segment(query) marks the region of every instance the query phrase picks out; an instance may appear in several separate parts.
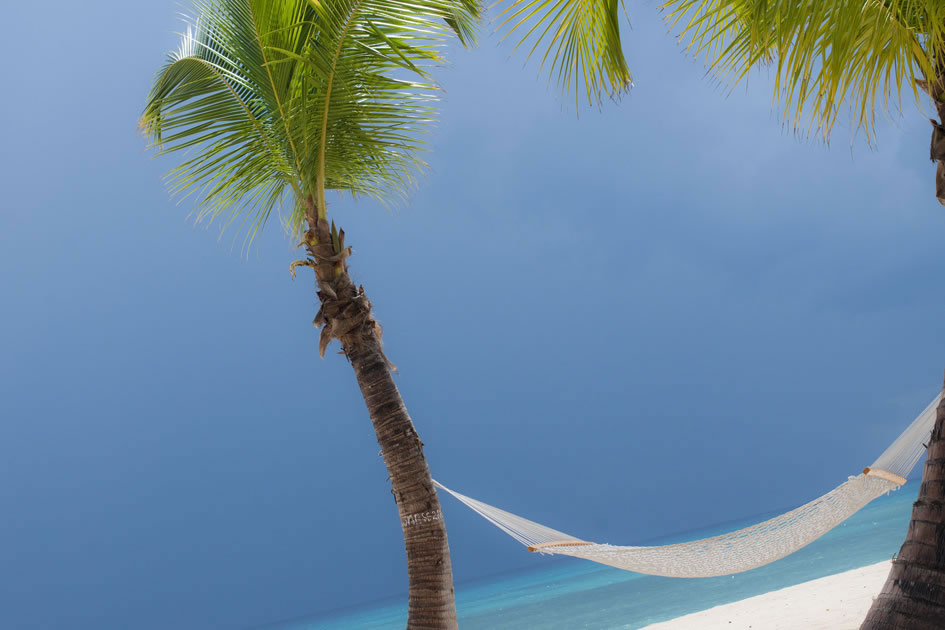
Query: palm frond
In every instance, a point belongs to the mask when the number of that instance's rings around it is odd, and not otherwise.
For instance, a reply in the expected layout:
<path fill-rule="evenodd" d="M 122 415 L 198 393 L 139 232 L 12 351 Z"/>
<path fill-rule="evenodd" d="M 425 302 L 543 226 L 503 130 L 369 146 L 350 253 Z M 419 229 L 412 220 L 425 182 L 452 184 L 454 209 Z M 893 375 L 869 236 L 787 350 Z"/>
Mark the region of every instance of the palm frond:
<path fill-rule="evenodd" d="M 164 153 L 187 150 L 187 159 L 170 174 L 174 193 L 198 196 L 201 219 L 226 215 L 225 226 L 237 221 L 258 230 L 289 193 L 292 197 L 287 225 L 295 232 L 302 232 L 309 198 L 324 212 L 324 189 L 337 189 L 390 202 L 406 195 L 423 163 L 419 156 L 435 114 L 436 87 L 429 78 L 430 67 L 442 62 L 441 49 L 452 34 L 471 40 L 479 7 L 470 0 L 213 0 L 196 0 L 197 19 L 192 20 L 180 46 L 157 76 L 142 118 L 143 128 Z"/>
<path fill-rule="evenodd" d="M 785 120 L 792 120 L 796 131 L 807 118 L 806 134 L 818 129 L 827 141 L 842 111 L 848 110 L 854 127 L 864 129 L 868 142 L 874 137 L 877 111 L 902 110 L 901 95 L 906 84 L 918 100 L 917 79 L 935 76 L 945 51 L 945 4 L 939 0 L 669 0 L 662 5 L 672 28 L 679 28 L 680 38 L 697 57 L 703 57 L 712 72 L 734 85 L 747 77 L 753 68 L 769 64 L 774 74 L 774 97 Z"/>
<path fill-rule="evenodd" d="M 514 48 L 527 47 L 529 59 L 538 51 L 542 56 L 539 70 L 548 72 L 550 78 L 556 79 L 564 98 L 574 98 L 575 106 L 579 106 L 582 88 L 588 104 L 600 106 L 604 95 L 614 98 L 631 88 L 632 78 L 622 48 L 620 37 L 620 14 L 623 8 L 622 0 L 509 0 L 496 4 L 505 5 L 498 17 L 499 29 L 505 32 L 504 39 L 515 33 L 519 40 Z"/>
<path fill-rule="evenodd" d="M 285 61 L 302 65 L 307 83 L 295 105 L 305 111 L 300 127 L 305 145 L 316 149 L 304 156 L 304 168 L 315 175 L 315 188 L 341 189 L 378 198 L 384 201 L 403 196 L 412 185 L 417 171 L 423 164 L 418 155 L 424 148 L 423 138 L 435 116 L 436 86 L 429 81 L 428 72 L 431 66 L 442 61 L 440 53 L 451 29 L 445 20 L 454 4 L 435 0 L 428 3 L 428 14 L 416 11 L 416 5 L 398 0 L 336 0 L 330 3 L 312 3 L 313 41 L 319 42 L 296 57 L 286 54 Z"/>
<path fill-rule="evenodd" d="M 479 0 L 460 0 L 450 3 L 448 7 L 448 14 L 444 16 L 444 20 L 461 42 L 467 47 L 475 44 L 478 37 L 478 30 L 482 15 L 482 8 Z"/>

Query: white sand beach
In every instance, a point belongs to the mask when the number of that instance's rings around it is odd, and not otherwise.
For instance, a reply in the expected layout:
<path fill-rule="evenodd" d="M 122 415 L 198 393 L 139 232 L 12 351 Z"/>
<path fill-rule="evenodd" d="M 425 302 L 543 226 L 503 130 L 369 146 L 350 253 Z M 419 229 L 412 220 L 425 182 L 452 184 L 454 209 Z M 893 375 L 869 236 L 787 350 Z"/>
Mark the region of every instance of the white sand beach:
<path fill-rule="evenodd" d="M 854 630 L 859 627 L 876 595 L 880 592 L 890 568 L 890 561 L 880 563 L 811 581 L 663 622 L 646 626 L 646 630 L 832 630 Z"/>

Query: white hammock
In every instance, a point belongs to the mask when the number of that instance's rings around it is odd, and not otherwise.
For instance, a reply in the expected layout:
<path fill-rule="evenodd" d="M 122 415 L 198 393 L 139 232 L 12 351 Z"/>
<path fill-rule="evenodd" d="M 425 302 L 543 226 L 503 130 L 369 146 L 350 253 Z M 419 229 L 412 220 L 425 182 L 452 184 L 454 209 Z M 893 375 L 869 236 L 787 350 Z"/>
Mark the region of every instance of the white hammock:
<path fill-rule="evenodd" d="M 871 466 L 828 493 L 790 512 L 750 527 L 719 536 L 685 543 L 649 547 L 617 546 L 588 542 L 491 506 L 451 490 L 435 481 L 436 486 L 447 492 L 533 551 L 582 558 L 621 569 L 647 574 L 672 577 L 708 577 L 738 573 L 768 564 L 801 549 L 835 527 L 876 498 L 901 486 L 924 452 L 936 417 L 936 408 L 943 397 L 940 393 L 929 405 Z"/>

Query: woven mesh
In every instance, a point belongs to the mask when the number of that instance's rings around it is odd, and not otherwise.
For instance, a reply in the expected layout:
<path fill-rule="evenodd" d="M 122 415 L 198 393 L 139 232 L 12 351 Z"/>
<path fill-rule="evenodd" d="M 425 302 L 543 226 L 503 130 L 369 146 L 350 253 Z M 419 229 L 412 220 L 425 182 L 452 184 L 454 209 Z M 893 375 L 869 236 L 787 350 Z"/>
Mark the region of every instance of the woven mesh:
<path fill-rule="evenodd" d="M 876 498 L 900 486 L 895 482 L 867 474 L 859 474 L 828 493 L 792 511 L 749 527 L 711 538 L 671 545 L 642 547 L 584 543 L 580 539 L 481 502 L 451 490 L 435 482 L 437 486 L 450 494 L 527 547 L 536 547 L 542 553 L 572 556 L 635 572 L 670 577 L 710 577 L 746 571 L 772 562 L 801 549 L 838 525 Z M 940 393 L 871 467 L 906 477 L 921 457 L 935 421 L 936 408 L 942 400 Z"/>

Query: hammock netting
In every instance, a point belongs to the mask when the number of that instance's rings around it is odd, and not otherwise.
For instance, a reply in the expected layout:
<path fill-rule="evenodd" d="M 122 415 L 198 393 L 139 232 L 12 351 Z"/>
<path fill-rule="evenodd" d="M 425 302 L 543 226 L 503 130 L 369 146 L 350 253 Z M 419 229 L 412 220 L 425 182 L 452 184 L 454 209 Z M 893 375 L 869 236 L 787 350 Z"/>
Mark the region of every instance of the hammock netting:
<path fill-rule="evenodd" d="M 943 398 L 940 393 L 928 406 L 870 467 L 821 497 L 782 515 L 746 528 L 718 536 L 689 542 L 659 546 L 619 546 L 589 542 L 462 495 L 434 481 L 437 487 L 447 492 L 527 547 L 540 553 L 571 556 L 639 573 L 671 577 L 710 577 L 738 573 L 765 565 L 793 553 L 827 533 L 876 498 L 900 487 L 923 454 L 936 418 L 936 408 Z"/>

